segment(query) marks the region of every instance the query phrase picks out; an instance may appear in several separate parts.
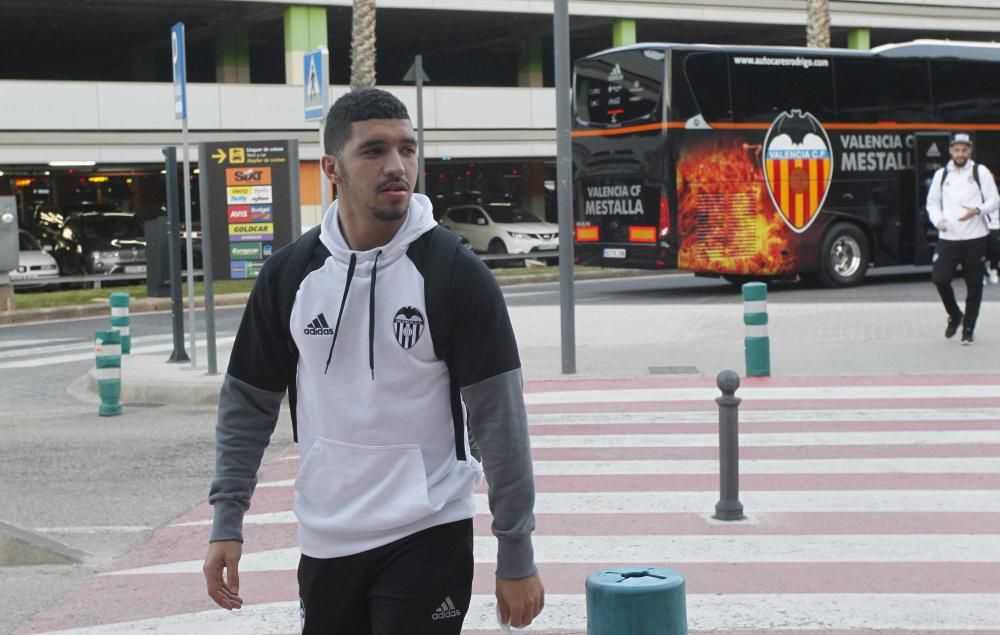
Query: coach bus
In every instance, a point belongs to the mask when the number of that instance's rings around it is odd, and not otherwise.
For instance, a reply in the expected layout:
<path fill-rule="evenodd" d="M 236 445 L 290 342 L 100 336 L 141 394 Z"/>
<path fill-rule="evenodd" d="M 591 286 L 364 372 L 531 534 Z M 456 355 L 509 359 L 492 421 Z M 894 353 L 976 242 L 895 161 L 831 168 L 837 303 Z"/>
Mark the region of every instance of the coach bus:
<path fill-rule="evenodd" d="M 580 59 L 573 68 L 573 160 L 576 262 L 597 266 L 677 269 L 739 281 L 796 276 L 834 288 L 860 283 L 870 266 L 930 264 L 936 235 L 923 208 L 932 173 L 948 161 L 948 134 L 959 129 L 974 135 L 974 158 L 993 170 L 1000 169 L 1000 45 L 919 40 L 865 51 L 672 44 L 641 44 L 607 50 Z"/>

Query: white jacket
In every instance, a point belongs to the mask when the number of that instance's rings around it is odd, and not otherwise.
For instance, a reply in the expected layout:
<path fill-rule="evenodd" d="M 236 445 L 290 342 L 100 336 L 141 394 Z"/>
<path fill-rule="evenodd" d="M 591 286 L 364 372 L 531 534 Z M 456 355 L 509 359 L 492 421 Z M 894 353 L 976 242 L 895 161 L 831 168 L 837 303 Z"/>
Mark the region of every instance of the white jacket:
<path fill-rule="evenodd" d="M 970 160 L 959 169 L 951 160 L 944 169 L 936 172 L 932 181 L 927 200 L 926 209 L 931 221 L 937 228 L 943 219 L 946 228 L 938 233 L 941 239 L 955 241 L 976 239 L 988 235 L 988 222 L 997 216 L 1000 205 L 1000 194 L 992 174 L 988 169 L 980 168 L 974 161 Z M 966 213 L 966 207 L 980 209 L 980 214 L 964 221 L 958 219 Z M 979 169 L 980 183 L 977 186 L 972 169 Z"/>

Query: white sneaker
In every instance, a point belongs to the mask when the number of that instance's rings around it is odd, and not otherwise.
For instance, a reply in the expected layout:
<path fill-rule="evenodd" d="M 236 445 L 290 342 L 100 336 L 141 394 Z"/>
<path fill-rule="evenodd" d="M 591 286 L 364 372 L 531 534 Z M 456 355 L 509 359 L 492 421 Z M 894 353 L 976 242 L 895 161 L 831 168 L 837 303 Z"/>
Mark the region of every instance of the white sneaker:
<path fill-rule="evenodd" d="M 995 269 L 990 269 L 988 274 L 989 282 L 995 285 L 1000 284 L 1000 276 L 998 276 L 998 271 Z"/>

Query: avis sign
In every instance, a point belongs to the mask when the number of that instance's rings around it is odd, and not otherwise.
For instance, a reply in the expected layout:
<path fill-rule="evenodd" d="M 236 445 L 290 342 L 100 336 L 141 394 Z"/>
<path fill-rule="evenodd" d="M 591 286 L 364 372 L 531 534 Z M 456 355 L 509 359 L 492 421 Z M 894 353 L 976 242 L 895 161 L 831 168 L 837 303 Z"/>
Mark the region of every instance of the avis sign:
<path fill-rule="evenodd" d="M 256 277 L 270 255 L 298 235 L 300 222 L 297 143 L 293 140 L 226 143 L 204 143 L 199 145 L 199 156 L 207 159 L 201 162 L 200 183 L 203 190 L 202 200 L 207 201 L 212 253 L 223 257 L 213 258 L 212 267 L 215 279 L 244 279 Z"/>

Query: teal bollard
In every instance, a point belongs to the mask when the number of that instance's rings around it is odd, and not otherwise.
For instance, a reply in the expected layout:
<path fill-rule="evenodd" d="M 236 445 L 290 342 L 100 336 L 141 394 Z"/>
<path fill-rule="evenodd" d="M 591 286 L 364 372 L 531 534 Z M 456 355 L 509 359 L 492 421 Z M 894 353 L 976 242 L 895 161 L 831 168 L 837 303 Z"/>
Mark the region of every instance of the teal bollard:
<path fill-rule="evenodd" d="M 745 345 L 746 376 L 770 376 L 769 338 L 767 329 L 768 317 L 766 310 L 767 284 L 759 282 L 745 283 L 741 288 L 744 302 Z"/>
<path fill-rule="evenodd" d="M 643 568 L 621 568 L 598 571 L 588 576 L 586 583 L 587 635 L 687 635 L 685 584 L 683 576 L 677 572 L 666 568 L 647 567 Z"/>
<path fill-rule="evenodd" d="M 118 331 L 113 330 L 95 331 L 95 344 L 96 376 L 101 403 L 99 409 L 99 416 L 113 416 L 122 414 L 122 408 L 119 402 L 121 391 L 121 337 Z"/>
<path fill-rule="evenodd" d="M 121 354 L 129 354 L 131 349 L 130 326 L 129 309 L 130 297 L 127 292 L 115 292 L 109 295 L 109 302 L 111 310 L 111 316 L 110 321 L 112 328 L 120 333 L 121 337 Z"/>

